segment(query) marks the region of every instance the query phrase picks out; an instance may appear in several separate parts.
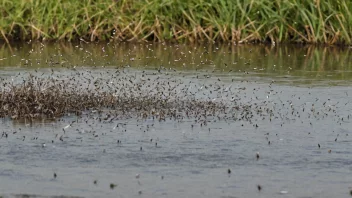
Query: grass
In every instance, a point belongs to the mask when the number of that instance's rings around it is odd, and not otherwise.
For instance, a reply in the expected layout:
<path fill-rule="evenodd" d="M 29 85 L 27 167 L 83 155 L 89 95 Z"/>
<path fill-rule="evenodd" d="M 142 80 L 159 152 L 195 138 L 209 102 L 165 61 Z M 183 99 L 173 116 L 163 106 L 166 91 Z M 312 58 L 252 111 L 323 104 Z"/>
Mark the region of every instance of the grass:
<path fill-rule="evenodd" d="M 60 0 L 56 1 L 36 0 L 3 0 L 0 4 L 0 37 L 7 42 L 14 40 L 74 40 L 83 39 L 89 41 L 103 40 L 108 41 L 112 40 L 127 41 L 149 41 L 204 42 L 215 41 L 243 43 L 248 42 L 289 42 L 335 44 L 351 44 L 352 30 L 352 3 L 347 0 L 316 0 L 312 1 L 300 0 L 148 0 Z"/>

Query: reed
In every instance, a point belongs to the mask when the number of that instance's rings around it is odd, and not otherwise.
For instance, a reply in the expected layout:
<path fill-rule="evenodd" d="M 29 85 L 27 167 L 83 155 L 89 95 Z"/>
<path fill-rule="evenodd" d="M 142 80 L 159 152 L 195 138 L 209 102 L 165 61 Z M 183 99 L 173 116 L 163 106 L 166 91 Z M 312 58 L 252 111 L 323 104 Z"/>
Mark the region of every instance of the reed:
<path fill-rule="evenodd" d="M 55 1 L 35 0 L 3 0 L 0 4 L 0 37 L 7 42 L 14 40 L 74 40 L 83 39 L 89 41 L 103 40 L 108 41 L 112 40 L 127 41 L 155 41 L 159 42 L 168 41 L 183 42 L 187 41 L 194 42 L 218 42 L 216 41 L 241 43 L 248 42 L 269 42 L 274 43 L 288 42 L 338 44 L 351 44 L 352 30 L 352 3 L 347 0 L 316 0 L 312 1 L 300 0 L 172 0 L 114 0 L 110 1 L 102 0 L 61 0 Z"/>

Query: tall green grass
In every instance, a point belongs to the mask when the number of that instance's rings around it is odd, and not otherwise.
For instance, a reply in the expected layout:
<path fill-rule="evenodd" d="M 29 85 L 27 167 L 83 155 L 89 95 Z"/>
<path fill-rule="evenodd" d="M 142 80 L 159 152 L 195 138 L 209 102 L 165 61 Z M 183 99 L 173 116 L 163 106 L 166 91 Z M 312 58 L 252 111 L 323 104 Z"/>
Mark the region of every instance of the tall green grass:
<path fill-rule="evenodd" d="M 0 37 L 8 42 L 12 40 L 28 40 L 32 39 L 51 40 L 72 40 L 83 39 L 91 41 L 100 40 L 121 40 L 182 41 L 201 42 L 205 41 L 260 42 L 290 42 L 340 44 L 351 44 L 352 30 L 352 3 L 348 0 L 226 0 L 58 0 L 54 1 L 40 0 L 1 0 L 0 5 Z"/>

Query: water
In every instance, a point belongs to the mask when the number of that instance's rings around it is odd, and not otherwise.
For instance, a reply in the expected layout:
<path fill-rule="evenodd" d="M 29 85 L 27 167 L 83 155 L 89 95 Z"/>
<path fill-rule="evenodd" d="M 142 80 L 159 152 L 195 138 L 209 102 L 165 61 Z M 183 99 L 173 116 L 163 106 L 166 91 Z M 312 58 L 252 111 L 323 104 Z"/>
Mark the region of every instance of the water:
<path fill-rule="evenodd" d="M 197 120 L 187 119 L 158 121 L 150 118 L 121 118 L 112 122 L 100 120 L 96 114 L 79 117 L 69 115 L 57 120 L 40 120 L 35 122 L 5 118 L 1 119 L 1 131 L 9 135 L 0 139 L 0 192 L 6 197 L 30 195 L 42 196 L 117 197 L 348 197 L 352 182 L 351 122 L 352 105 L 349 98 L 352 94 L 350 86 L 352 66 L 350 49 L 289 46 L 274 47 L 270 46 L 193 46 L 162 44 L 158 45 L 142 44 L 78 44 L 32 44 L 5 46 L 0 50 L 1 77 L 6 81 L 20 82 L 21 77 L 31 74 L 41 76 L 56 75 L 63 78 L 72 79 L 79 72 L 90 75 L 95 79 L 111 79 L 117 67 L 126 76 L 140 76 L 144 73 L 155 82 L 180 82 L 189 87 L 189 93 L 202 100 L 222 101 L 231 106 L 233 97 L 241 104 L 252 105 L 253 110 L 268 108 L 273 110 L 273 116 L 256 114 L 249 120 L 209 118 L 205 126 Z M 212 85 L 208 91 L 203 88 Z M 117 184 L 112 190 L 110 184 Z M 256 158 L 257 151 L 260 157 Z"/>

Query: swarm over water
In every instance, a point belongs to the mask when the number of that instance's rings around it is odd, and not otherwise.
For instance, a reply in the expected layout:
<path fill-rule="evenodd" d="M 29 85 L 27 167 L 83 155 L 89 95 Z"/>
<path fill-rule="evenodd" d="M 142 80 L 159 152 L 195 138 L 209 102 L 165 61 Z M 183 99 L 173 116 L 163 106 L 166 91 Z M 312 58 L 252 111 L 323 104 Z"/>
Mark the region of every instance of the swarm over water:
<path fill-rule="evenodd" d="M 127 74 L 116 70 L 112 75 L 110 70 L 103 74 L 99 74 L 101 77 L 86 71 L 76 71 L 71 74 L 56 76 L 52 74 L 42 77 L 33 75 L 18 77 L 22 80 L 9 83 L 4 81 L 0 98 L 0 116 L 5 117 L 9 116 L 14 119 L 23 118 L 57 118 L 72 113 L 79 115 L 83 113 L 104 113 L 105 119 L 110 119 L 121 117 L 152 118 L 162 120 L 169 118 L 177 119 L 190 118 L 195 118 L 206 124 L 207 118 L 232 119 L 244 119 L 248 120 L 253 116 L 249 106 L 237 104 L 236 100 L 229 93 L 231 88 L 218 84 L 202 84 L 175 77 L 168 76 L 167 74 L 157 75 L 153 73 L 148 74 L 144 73 Z"/>

